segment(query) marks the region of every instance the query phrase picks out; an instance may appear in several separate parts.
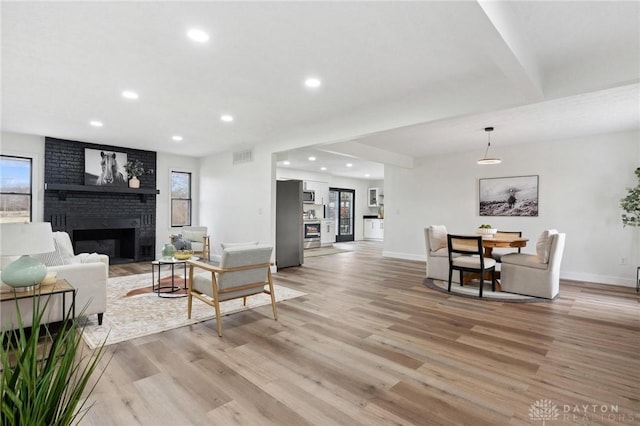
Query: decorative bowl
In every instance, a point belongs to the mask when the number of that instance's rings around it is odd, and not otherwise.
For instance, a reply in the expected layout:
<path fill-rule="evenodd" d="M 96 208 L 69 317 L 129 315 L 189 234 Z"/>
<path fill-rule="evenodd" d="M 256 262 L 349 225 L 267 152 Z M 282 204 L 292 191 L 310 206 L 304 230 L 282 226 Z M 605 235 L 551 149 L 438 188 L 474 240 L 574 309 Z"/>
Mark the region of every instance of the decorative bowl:
<path fill-rule="evenodd" d="M 493 235 L 497 233 L 497 229 L 493 228 L 477 228 L 476 231 L 477 234 L 482 235 Z"/>
<path fill-rule="evenodd" d="M 174 254 L 175 259 L 180 260 L 185 260 L 190 259 L 193 255 L 193 250 L 177 250 Z"/>

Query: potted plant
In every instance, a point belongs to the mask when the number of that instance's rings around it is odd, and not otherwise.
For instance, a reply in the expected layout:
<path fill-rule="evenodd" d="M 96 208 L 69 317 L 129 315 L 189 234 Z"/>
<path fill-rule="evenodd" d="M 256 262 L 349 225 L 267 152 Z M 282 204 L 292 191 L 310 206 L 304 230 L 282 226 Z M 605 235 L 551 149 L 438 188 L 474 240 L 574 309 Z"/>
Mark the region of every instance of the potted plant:
<path fill-rule="evenodd" d="M 145 171 L 143 164 L 140 160 L 135 159 L 135 160 L 128 160 L 125 166 L 125 171 L 127 172 L 129 180 L 129 188 L 139 188 L 140 184 L 138 177 L 144 175 Z"/>
<path fill-rule="evenodd" d="M 635 227 L 640 226 L 640 166 L 634 171 L 638 179 L 638 185 L 634 188 L 628 188 L 628 194 L 625 198 L 621 199 L 620 205 L 624 212 L 622 215 L 623 226 L 631 226 Z"/>
<path fill-rule="evenodd" d="M 86 356 L 81 348 L 83 330 L 79 323 L 71 318 L 71 310 L 66 313 L 66 317 L 57 333 L 51 334 L 49 325 L 42 323 L 43 314 L 49 299 L 41 306 L 39 297 L 35 297 L 33 305 L 32 328 L 24 327 L 18 314 L 19 327 L 14 330 L 2 330 L 0 336 L 3 346 L 0 356 L 0 424 L 5 425 L 64 425 L 77 424 L 91 407 L 86 405 L 89 397 L 97 381 L 88 387 L 90 377 L 97 368 L 104 353 L 104 343 Z"/>
<path fill-rule="evenodd" d="M 628 188 L 628 195 L 620 201 L 620 205 L 624 212 L 622 216 L 623 227 L 630 226 L 640 228 L 640 166 L 635 171 L 636 176 L 638 179 L 638 183 L 635 188 Z M 638 266 L 636 274 L 636 291 L 640 292 L 640 266 Z"/>

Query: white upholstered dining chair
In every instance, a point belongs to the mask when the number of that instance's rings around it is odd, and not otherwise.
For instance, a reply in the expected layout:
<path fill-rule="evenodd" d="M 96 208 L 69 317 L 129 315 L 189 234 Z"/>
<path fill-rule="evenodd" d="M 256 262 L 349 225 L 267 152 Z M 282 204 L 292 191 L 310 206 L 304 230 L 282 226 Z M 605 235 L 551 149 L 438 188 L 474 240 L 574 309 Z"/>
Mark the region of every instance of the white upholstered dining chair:
<path fill-rule="evenodd" d="M 501 285 L 503 291 L 543 298 L 554 299 L 559 293 L 560 268 L 565 244 L 566 235 L 554 229 L 543 231 L 538 240 L 536 246 L 536 254 L 511 253 L 502 256 Z"/>
<path fill-rule="evenodd" d="M 447 239 L 447 230 L 445 225 L 432 225 L 424 229 L 424 234 L 426 249 L 426 276 L 429 278 L 445 281 L 448 279 L 449 264 L 448 260 Z"/>

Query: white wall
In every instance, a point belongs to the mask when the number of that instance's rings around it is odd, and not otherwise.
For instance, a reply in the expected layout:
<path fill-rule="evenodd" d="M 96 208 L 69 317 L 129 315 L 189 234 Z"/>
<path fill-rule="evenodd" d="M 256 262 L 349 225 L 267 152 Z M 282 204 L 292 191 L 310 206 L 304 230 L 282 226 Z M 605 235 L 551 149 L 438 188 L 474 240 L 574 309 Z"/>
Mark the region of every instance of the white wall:
<path fill-rule="evenodd" d="M 553 227 L 568 235 L 561 270 L 562 278 L 634 286 L 637 263 L 640 259 L 640 242 L 638 229 L 622 228 L 620 201 L 626 194 L 626 188 L 636 185 L 634 172 L 640 155 L 640 133 L 626 132 L 539 144 L 497 147 L 496 154 L 502 157 L 502 164 L 490 166 L 476 166 L 476 153 L 470 153 L 424 158 L 411 170 L 388 166 L 385 169 L 385 232 L 384 255 L 409 259 L 424 260 L 426 255 L 422 228 L 432 224 L 445 224 L 449 232 L 470 233 L 481 223 L 489 223 L 496 228 L 508 230 L 521 230 L 530 240 L 524 252 L 535 252 L 535 241 L 542 230 Z M 483 178 L 516 176 L 539 175 L 539 217 L 480 217 L 478 211 L 478 179 Z M 619 263 L 623 256 L 628 260 L 627 266 Z"/>
<path fill-rule="evenodd" d="M 425 158 L 417 162 L 414 170 L 385 166 L 384 194 L 385 210 L 384 256 L 426 260 L 422 229 L 431 224 L 446 224 L 450 232 L 472 232 L 479 224 L 488 222 L 501 229 L 522 230 L 531 241 L 525 251 L 534 252 L 535 241 L 542 230 L 553 227 L 568 234 L 561 272 L 563 278 L 634 286 L 636 268 L 640 261 L 640 229 L 622 228 L 619 202 L 636 183 L 634 172 L 640 160 L 640 132 L 626 132 L 539 144 L 500 147 L 498 153 L 504 162 L 495 166 L 476 166 L 476 153 L 471 153 Z M 194 224 L 209 226 L 214 254 L 219 252 L 219 242 L 256 240 L 273 244 L 275 240 L 275 192 L 276 170 L 271 151 L 266 147 L 256 147 L 253 162 L 233 166 L 231 153 L 214 155 L 201 159 L 158 153 L 157 183 L 160 194 L 157 200 L 157 253 L 171 232 L 169 170 L 189 171 L 193 173 Z M 509 217 L 481 218 L 478 213 L 478 178 L 540 175 L 539 217 Z M 43 220 L 44 174 L 44 137 L 1 132 L 0 153 L 34 158 L 34 220 Z M 375 185 L 372 181 L 331 177 L 330 186 L 356 189 L 356 218 L 371 211 L 366 206 L 366 188 Z M 362 220 L 356 220 L 356 239 L 362 239 Z M 627 258 L 627 265 L 619 265 L 622 257 Z"/>
<path fill-rule="evenodd" d="M 192 207 L 192 225 L 197 226 L 201 226 L 199 213 L 200 187 L 200 180 L 199 176 L 200 162 L 198 158 L 181 156 L 159 152 L 157 153 L 156 176 L 156 184 L 161 193 L 156 198 L 156 248 L 155 246 L 156 259 L 161 256 L 162 249 L 164 244 L 170 242 L 169 235 L 179 233 L 180 228 L 171 228 L 171 171 L 191 173 Z"/>
<path fill-rule="evenodd" d="M 255 147 L 253 155 L 254 161 L 233 166 L 231 152 L 209 156 L 201 160 L 200 177 L 200 209 L 199 213 L 201 224 L 208 227 L 211 240 L 213 258 L 220 255 L 220 242 L 231 242 L 255 241 L 275 245 L 275 168 L 272 164 L 272 152 L 260 147 Z"/>

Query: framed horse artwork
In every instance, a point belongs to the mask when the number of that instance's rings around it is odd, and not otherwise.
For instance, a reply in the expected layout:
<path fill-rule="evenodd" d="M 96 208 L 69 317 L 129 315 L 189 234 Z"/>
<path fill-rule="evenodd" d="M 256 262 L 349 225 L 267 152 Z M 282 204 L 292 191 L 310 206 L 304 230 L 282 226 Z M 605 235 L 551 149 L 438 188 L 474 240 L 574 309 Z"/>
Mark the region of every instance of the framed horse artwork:
<path fill-rule="evenodd" d="M 124 167 L 127 162 L 127 153 L 104 150 L 85 148 L 85 163 L 84 184 L 96 186 L 117 186 L 128 187 L 127 174 Z"/>

